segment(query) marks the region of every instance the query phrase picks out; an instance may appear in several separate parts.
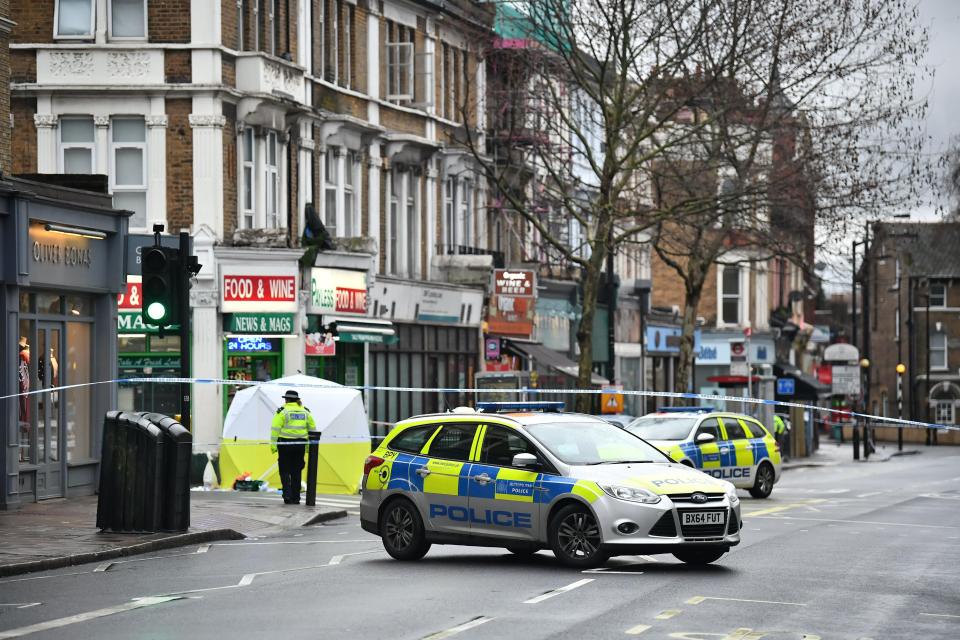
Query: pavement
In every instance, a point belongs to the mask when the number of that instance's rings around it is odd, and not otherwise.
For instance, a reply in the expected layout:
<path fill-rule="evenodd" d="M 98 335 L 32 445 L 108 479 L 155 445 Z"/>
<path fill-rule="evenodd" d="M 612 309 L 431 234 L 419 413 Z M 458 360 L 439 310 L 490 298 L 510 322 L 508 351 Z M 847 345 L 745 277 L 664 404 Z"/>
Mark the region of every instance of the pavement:
<path fill-rule="evenodd" d="M 359 496 L 317 495 L 317 506 L 285 505 L 278 494 L 230 491 L 191 491 L 190 529 L 185 533 L 124 533 L 102 532 L 96 528 L 97 496 L 49 500 L 25 505 L 17 511 L 0 512 L 0 530 L 5 534 L 0 548 L 0 577 L 106 560 L 193 544 L 271 536 L 310 525 L 345 517 L 359 510 Z"/>
<path fill-rule="evenodd" d="M 876 450 L 868 459 L 864 459 L 861 452 L 861 460 L 854 460 L 852 443 L 848 441 L 843 443 L 821 436 L 819 449 L 811 455 L 803 458 L 790 458 L 780 466 L 784 470 L 802 468 L 831 466 L 845 464 L 867 464 L 888 462 L 897 457 L 911 455 L 917 455 L 932 448 L 922 445 L 905 444 L 902 451 L 898 451 L 896 443 L 879 442 L 875 444 Z M 942 446 L 938 448 L 954 449 L 952 447 L 946 447 Z"/>

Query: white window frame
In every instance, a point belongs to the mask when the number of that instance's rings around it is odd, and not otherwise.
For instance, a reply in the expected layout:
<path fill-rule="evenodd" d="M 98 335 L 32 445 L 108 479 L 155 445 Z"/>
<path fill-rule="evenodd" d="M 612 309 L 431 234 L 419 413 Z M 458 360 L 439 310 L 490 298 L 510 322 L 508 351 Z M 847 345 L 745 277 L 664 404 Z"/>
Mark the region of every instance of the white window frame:
<path fill-rule="evenodd" d="M 717 326 L 722 327 L 738 326 L 742 325 L 746 317 L 744 310 L 744 301 L 748 294 L 748 289 L 745 285 L 744 270 L 741 265 L 733 264 L 731 265 L 718 265 L 717 273 L 718 307 L 718 311 Z M 723 285 L 725 272 L 729 269 L 735 269 L 738 274 L 737 280 L 738 284 L 738 292 L 735 296 L 727 293 Z M 724 302 L 731 299 L 737 299 L 737 318 L 735 322 L 727 321 L 724 315 Z"/>
<path fill-rule="evenodd" d="M 388 179 L 387 192 L 388 206 L 387 217 L 387 259 L 385 263 L 385 271 L 392 275 L 401 275 L 402 262 L 400 254 L 401 248 L 398 231 L 402 224 L 401 220 L 402 210 L 400 206 L 401 198 L 401 181 L 399 177 L 401 174 L 397 168 L 394 168 L 386 174 Z"/>
<path fill-rule="evenodd" d="M 351 52 L 353 34 L 351 24 L 354 13 L 354 6 L 348 3 L 342 3 L 338 13 L 342 12 L 343 16 L 342 44 L 344 68 L 343 71 L 343 76 L 339 85 L 347 89 L 351 89 L 352 61 L 353 63 Z"/>
<path fill-rule="evenodd" d="M 144 193 L 145 206 L 149 207 L 149 188 L 148 179 L 149 171 L 146 139 L 148 134 L 144 116 L 118 116 L 110 119 L 109 142 L 109 161 L 110 165 L 109 174 L 110 191 L 112 195 L 118 193 Z M 127 185 L 117 186 L 116 181 L 116 152 L 123 149 L 138 149 L 142 155 L 142 179 L 140 185 Z M 115 123 L 119 120 L 137 120 L 143 123 L 144 142 L 115 142 L 113 138 Z M 146 219 L 149 219 L 149 213 L 145 211 Z"/>
<path fill-rule="evenodd" d="M 450 46 L 446 42 L 440 41 L 439 69 L 438 73 L 440 82 L 439 93 L 439 111 L 438 115 L 442 118 L 447 119 L 447 102 L 446 88 L 447 84 L 446 71 L 446 59 Z"/>
<path fill-rule="evenodd" d="M 359 202 L 360 187 L 359 182 L 359 160 L 357 154 L 352 151 L 347 151 L 343 156 L 342 174 L 344 230 L 345 237 L 354 237 L 360 235 Z M 352 196 L 348 200 L 348 195 Z"/>
<path fill-rule="evenodd" d="M 933 281 L 929 283 L 928 295 L 930 302 L 929 304 L 930 308 L 936 308 L 938 309 L 947 307 L 947 288 L 946 283 Z M 942 293 L 936 296 L 940 298 L 939 302 L 935 303 L 934 300 L 934 287 L 939 287 Z"/>
<path fill-rule="evenodd" d="M 140 0 L 143 5 L 143 36 L 115 36 L 113 33 L 113 5 L 116 0 L 108 0 L 107 12 L 108 28 L 108 36 L 110 41 L 147 41 L 149 36 L 148 27 L 148 0 Z"/>
<path fill-rule="evenodd" d="M 929 342 L 928 346 L 930 363 L 929 364 L 931 370 L 940 371 L 947 370 L 949 363 L 948 343 L 947 334 L 943 331 L 932 333 L 929 337 Z M 943 365 L 933 365 L 935 352 L 943 352 Z M 934 344 L 938 342 L 941 344 Z"/>
<path fill-rule="evenodd" d="M 421 215 L 420 181 L 419 176 L 408 170 L 402 183 L 403 189 L 404 216 L 402 228 L 406 230 L 407 243 L 404 248 L 405 260 L 405 271 L 407 276 L 411 278 L 418 278 L 420 274 L 421 235 L 420 230 L 420 221 Z"/>
<path fill-rule="evenodd" d="M 387 82 L 387 100 L 399 103 L 410 103 L 415 99 L 415 50 L 413 29 L 404 25 L 388 21 L 385 47 L 387 64 L 386 74 Z M 410 37 L 410 40 L 392 40 L 399 37 Z M 405 79 L 402 73 L 405 67 L 406 73 Z"/>
<path fill-rule="evenodd" d="M 473 208 L 472 203 L 472 193 L 471 182 L 464 180 L 460 180 L 458 186 L 458 190 L 457 197 L 458 201 L 457 208 L 462 224 L 458 224 L 461 242 L 457 243 L 469 247 L 474 246 L 472 212 Z"/>
<path fill-rule="evenodd" d="M 457 232 L 455 200 L 456 184 L 456 179 L 452 177 L 447 177 L 444 181 L 443 191 L 444 215 L 444 238 L 447 253 L 454 251 L 453 247 L 457 246 Z"/>
<path fill-rule="evenodd" d="M 256 228 L 257 188 L 257 137 L 252 127 L 245 127 L 240 136 L 241 183 L 240 200 L 240 207 L 241 215 L 238 224 L 241 229 L 251 229 Z M 246 207 L 245 196 L 249 169 L 250 208 Z M 246 144 L 248 137 L 250 142 L 250 160 L 246 156 Z"/>
<path fill-rule="evenodd" d="M 324 224 L 331 237 L 340 237 L 343 228 L 340 216 L 340 200 L 338 195 L 341 172 L 341 154 L 338 147 L 328 147 L 325 152 L 324 157 L 323 188 L 323 209 L 322 213 Z M 332 202 L 330 197 L 332 194 Z"/>
<path fill-rule="evenodd" d="M 946 424 L 951 425 L 956 423 L 956 410 L 955 401 L 951 400 L 943 401 L 931 401 L 934 408 L 934 422 L 938 424 Z"/>
<path fill-rule="evenodd" d="M 65 156 L 64 151 L 68 149 L 89 149 L 91 160 L 90 164 L 91 168 L 91 173 L 97 173 L 96 150 L 96 129 L 92 116 L 64 116 L 60 118 L 61 126 L 58 126 L 57 136 L 58 146 L 58 169 L 61 173 L 65 173 Z M 93 136 L 93 140 L 89 142 L 74 142 L 64 143 L 62 140 L 62 122 L 66 120 L 89 120 Z"/>
<path fill-rule="evenodd" d="M 283 208 L 281 194 L 280 173 L 280 166 L 282 162 L 282 148 L 276 132 L 268 131 L 264 136 L 265 151 L 264 156 L 264 179 L 265 191 L 264 228 L 273 229 L 283 228 L 281 212 Z M 272 148 L 274 155 L 274 163 L 270 163 L 270 154 Z"/>
<path fill-rule="evenodd" d="M 53 37 L 57 40 L 89 40 L 94 38 L 96 10 L 97 0 L 89 0 L 90 6 L 90 11 L 89 32 L 85 34 L 75 34 L 61 35 L 58 33 L 60 6 L 64 0 L 56 0 L 53 25 Z"/>

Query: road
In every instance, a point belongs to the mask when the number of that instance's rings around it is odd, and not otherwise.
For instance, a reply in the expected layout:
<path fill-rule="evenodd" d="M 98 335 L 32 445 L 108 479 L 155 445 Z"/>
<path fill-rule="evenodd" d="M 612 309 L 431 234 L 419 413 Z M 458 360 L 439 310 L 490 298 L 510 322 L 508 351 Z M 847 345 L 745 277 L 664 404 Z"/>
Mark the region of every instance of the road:
<path fill-rule="evenodd" d="M 743 491 L 744 542 L 714 566 L 693 569 L 667 556 L 617 558 L 599 570 L 584 572 L 558 567 L 549 551 L 524 560 L 497 549 L 434 546 L 424 561 L 403 564 L 387 557 L 378 539 L 361 530 L 356 516 L 276 537 L 183 548 L 156 555 L 0 580 L 0 637 L 61 638 L 434 638 L 676 638 L 692 640 L 959 638 L 960 626 L 960 451 L 939 448 L 885 462 L 789 470 L 768 500 L 753 500 Z"/>

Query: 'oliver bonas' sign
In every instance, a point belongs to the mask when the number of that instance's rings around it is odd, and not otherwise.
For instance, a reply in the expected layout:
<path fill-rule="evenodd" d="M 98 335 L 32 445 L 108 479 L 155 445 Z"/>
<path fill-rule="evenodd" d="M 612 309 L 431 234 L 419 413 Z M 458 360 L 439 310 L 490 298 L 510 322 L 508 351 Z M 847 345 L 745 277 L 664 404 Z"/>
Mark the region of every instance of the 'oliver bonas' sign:
<path fill-rule="evenodd" d="M 106 241 L 97 239 L 66 234 L 45 230 L 45 223 L 31 222 L 29 229 L 29 268 L 31 285 L 51 284 L 56 286 L 59 291 L 75 288 L 87 290 L 107 287 L 107 276 Z"/>

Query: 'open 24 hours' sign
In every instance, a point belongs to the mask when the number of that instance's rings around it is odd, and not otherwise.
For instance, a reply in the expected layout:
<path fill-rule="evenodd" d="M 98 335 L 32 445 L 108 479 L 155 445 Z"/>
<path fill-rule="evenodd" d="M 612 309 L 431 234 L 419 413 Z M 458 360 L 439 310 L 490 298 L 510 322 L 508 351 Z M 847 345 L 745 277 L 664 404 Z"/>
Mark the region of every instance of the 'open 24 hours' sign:
<path fill-rule="evenodd" d="M 249 267 L 224 265 L 221 286 L 221 311 L 226 312 L 281 312 L 293 313 L 297 311 L 298 290 L 296 269 L 279 267 L 269 269 L 259 269 L 254 274 Z"/>

